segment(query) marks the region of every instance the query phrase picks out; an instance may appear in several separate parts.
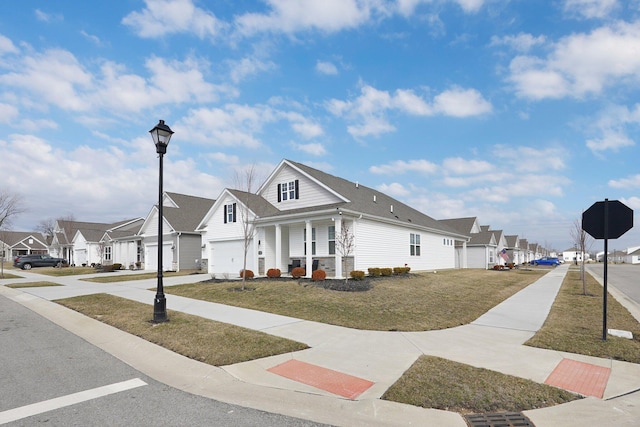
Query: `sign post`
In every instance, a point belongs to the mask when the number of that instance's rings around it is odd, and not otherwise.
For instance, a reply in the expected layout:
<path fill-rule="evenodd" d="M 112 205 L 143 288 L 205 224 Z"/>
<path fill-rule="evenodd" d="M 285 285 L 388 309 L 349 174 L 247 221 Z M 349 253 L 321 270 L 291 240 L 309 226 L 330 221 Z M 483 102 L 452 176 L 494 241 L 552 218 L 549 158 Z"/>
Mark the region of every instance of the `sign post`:
<path fill-rule="evenodd" d="M 617 200 L 610 201 L 606 199 L 602 202 L 596 202 L 582 214 L 582 229 L 592 236 L 595 239 L 604 239 L 604 247 L 603 292 L 603 323 L 602 340 L 606 342 L 607 336 L 607 298 L 608 292 L 607 288 L 608 274 L 608 239 L 617 239 L 633 227 L 633 210 Z"/>

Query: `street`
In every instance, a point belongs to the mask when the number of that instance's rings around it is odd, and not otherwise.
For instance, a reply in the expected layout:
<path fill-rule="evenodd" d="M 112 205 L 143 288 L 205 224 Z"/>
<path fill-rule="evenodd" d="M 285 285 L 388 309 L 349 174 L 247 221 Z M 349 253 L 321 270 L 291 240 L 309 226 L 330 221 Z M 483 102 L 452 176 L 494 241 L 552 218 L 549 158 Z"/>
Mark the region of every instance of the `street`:
<path fill-rule="evenodd" d="M 46 423 L 53 426 L 198 426 L 319 426 L 311 422 L 223 403 L 177 390 L 149 378 L 117 359 L 22 306 L 0 295 L 0 385 L 0 425 L 28 426 Z"/>
<path fill-rule="evenodd" d="M 640 266 L 629 264 L 608 264 L 608 286 L 612 286 L 627 296 L 631 300 L 640 305 Z M 603 277 L 604 263 L 595 263 L 593 264 L 586 264 L 588 271 L 601 278 Z"/>

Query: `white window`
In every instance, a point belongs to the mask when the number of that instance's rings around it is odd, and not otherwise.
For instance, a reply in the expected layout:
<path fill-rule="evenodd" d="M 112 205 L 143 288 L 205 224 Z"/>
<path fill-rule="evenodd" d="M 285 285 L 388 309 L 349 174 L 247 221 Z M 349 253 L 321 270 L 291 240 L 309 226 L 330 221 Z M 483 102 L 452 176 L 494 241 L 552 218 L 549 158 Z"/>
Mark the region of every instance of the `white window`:
<path fill-rule="evenodd" d="M 420 235 L 418 234 L 411 233 L 410 236 L 410 255 L 413 256 L 420 256 Z"/>
<path fill-rule="evenodd" d="M 224 223 L 231 223 L 236 222 L 236 203 L 232 203 L 234 204 L 224 205 L 223 209 Z"/>
<path fill-rule="evenodd" d="M 110 246 L 105 246 L 104 249 L 104 260 L 107 261 L 111 261 L 112 257 L 112 247 Z"/>
<path fill-rule="evenodd" d="M 300 198 L 299 197 L 299 189 L 298 185 L 299 181 L 295 180 L 293 181 L 285 182 L 278 184 L 278 202 L 296 199 Z"/>
<path fill-rule="evenodd" d="M 311 243 L 312 251 L 312 255 L 316 255 L 316 229 L 312 227 L 312 234 Z M 303 231 L 304 252 L 305 257 L 307 254 L 306 244 L 307 240 L 306 235 L 306 227 Z"/>
<path fill-rule="evenodd" d="M 327 252 L 331 255 L 335 255 L 335 248 L 336 250 L 335 243 L 335 225 L 333 225 L 328 227 L 328 248 L 329 252 Z"/>

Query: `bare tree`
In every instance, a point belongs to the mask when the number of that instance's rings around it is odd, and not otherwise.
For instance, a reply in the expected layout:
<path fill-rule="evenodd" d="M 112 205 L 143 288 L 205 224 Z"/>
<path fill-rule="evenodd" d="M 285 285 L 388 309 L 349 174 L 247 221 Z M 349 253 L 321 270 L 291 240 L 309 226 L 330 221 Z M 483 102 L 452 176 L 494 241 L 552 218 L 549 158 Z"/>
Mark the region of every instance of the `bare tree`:
<path fill-rule="evenodd" d="M 236 193 L 239 202 L 237 206 L 237 210 L 240 216 L 241 226 L 243 238 L 243 247 L 242 290 L 245 291 L 248 252 L 255 234 L 255 224 L 252 209 L 253 205 L 252 201 L 254 196 L 253 191 L 256 184 L 256 174 L 255 165 L 251 166 L 241 171 L 236 171 L 234 175 L 234 183 L 237 189 L 242 190 Z"/>
<path fill-rule="evenodd" d="M 347 258 L 354 252 L 355 248 L 355 237 L 349 228 L 344 219 L 341 222 L 341 228 L 339 232 L 336 232 L 335 238 L 335 242 L 336 250 L 341 256 L 342 262 L 342 272 L 345 278 L 345 284 L 347 281 L 349 276 L 350 275 L 346 274 Z"/>
<path fill-rule="evenodd" d="M 0 189 L 0 230 L 8 230 L 11 226 L 13 219 L 27 209 L 24 206 L 22 196 L 5 189 Z M 2 256 L 0 256 L 0 273 L 1 277 L 4 277 L 4 243 L 2 248 L 0 248 L 2 252 Z"/>
<path fill-rule="evenodd" d="M 570 231 L 570 234 L 576 248 L 581 253 L 580 260 L 581 258 L 580 267 L 580 274 L 583 285 L 583 294 L 587 296 L 587 290 L 585 268 L 585 255 L 589 250 L 594 240 L 582 228 L 581 219 L 577 219 L 573 221 L 573 226 Z M 575 257 L 578 257 L 577 252 Z"/>

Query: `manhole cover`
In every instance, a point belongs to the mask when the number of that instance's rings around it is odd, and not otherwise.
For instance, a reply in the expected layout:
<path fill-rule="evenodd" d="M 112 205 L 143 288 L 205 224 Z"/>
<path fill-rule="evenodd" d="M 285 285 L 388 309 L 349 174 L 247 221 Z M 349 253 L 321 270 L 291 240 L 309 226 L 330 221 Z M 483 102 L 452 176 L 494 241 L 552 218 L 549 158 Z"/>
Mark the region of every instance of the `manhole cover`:
<path fill-rule="evenodd" d="M 525 416 L 521 413 L 497 413 L 495 414 L 474 414 L 465 416 L 467 423 L 470 427 L 535 427 L 533 423 Z"/>

